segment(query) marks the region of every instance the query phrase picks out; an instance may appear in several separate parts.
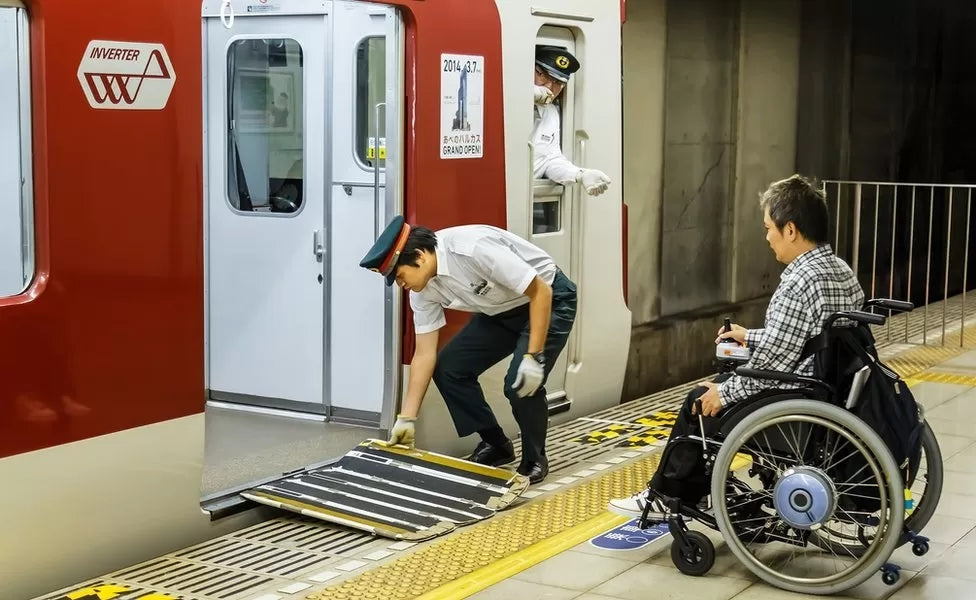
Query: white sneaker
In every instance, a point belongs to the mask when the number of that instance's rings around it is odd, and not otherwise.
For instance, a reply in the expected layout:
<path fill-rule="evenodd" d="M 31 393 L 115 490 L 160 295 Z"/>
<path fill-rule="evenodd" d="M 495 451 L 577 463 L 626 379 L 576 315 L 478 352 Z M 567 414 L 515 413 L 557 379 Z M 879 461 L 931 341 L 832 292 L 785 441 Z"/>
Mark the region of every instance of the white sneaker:
<path fill-rule="evenodd" d="M 634 494 L 627 498 L 621 498 L 611 499 L 608 505 L 608 510 L 617 514 L 634 517 L 641 517 L 646 505 L 651 504 L 646 517 L 651 522 L 657 521 L 662 523 L 665 519 L 665 507 L 658 497 L 651 497 L 650 490 L 645 489 Z"/>

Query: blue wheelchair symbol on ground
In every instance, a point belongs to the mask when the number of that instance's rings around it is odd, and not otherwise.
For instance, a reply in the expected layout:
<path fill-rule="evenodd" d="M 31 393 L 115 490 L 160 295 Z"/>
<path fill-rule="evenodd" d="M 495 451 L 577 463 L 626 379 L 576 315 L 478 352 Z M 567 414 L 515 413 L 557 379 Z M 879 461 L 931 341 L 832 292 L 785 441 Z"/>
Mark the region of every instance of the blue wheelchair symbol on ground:
<path fill-rule="evenodd" d="M 595 547 L 608 550 L 627 551 L 639 549 L 664 536 L 669 535 L 667 523 L 658 524 L 642 530 L 638 525 L 638 519 L 635 519 L 591 539 L 590 544 Z"/>

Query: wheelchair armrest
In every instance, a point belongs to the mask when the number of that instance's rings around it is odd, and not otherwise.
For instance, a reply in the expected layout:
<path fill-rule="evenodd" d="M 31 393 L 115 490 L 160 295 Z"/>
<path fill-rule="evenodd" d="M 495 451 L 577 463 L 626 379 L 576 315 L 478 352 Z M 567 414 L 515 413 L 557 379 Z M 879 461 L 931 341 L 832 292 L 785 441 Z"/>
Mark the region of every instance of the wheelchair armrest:
<path fill-rule="evenodd" d="M 863 311 L 855 310 L 856 311 L 851 311 L 836 313 L 836 316 L 840 318 L 847 318 L 861 323 L 879 325 L 885 324 L 887 318 L 885 315 Z"/>
<path fill-rule="evenodd" d="M 825 324 L 825 329 L 832 327 L 834 322 L 839 319 L 849 319 L 864 324 L 884 325 L 887 319 L 885 315 L 858 310 L 853 311 L 847 311 L 834 313 L 829 316 Z"/>
<path fill-rule="evenodd" d="M 803 384 L 822 389 L 832 396 L 835 392 L 833 386 L 821 380 L 788 372 L 738 367 L 734 372 L 740 376 L 758 379 L 763 379 L 791 383 Z"/>
<path fill-rule="evenodd" d="M 876 298 L 866 301 L 863 307 L 865 309 L 870 308 L 875 306 L 886 309 L 892 312 L 911 312 L 915 307 L 913 303 L 908 301 L 903 301 L 886 298 Z"/>

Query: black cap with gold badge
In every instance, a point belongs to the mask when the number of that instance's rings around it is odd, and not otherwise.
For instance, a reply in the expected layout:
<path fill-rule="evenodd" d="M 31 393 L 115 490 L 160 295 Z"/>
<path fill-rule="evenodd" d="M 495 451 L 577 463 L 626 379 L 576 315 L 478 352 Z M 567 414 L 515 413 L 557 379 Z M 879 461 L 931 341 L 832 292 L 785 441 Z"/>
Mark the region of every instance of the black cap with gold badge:
<path fill-rule="evenodd" d="M 386 278 L 386 285 L 392 285 L 396 277 L 396 266 L 411 229 L 402 216 L 396 215 L 391 221 L 372 246 L 361 261 L 359 266 L 381 274 Z"/>
<path fill-rule="evenodd" d="M 562 82 L 567 82 L 570 76 L 580 68 L 580 62 L 570 53 L 564 48 L 556 46 L 542 45 L 536 46 L 536 64 L 541 67 L 554 78 Z"/>

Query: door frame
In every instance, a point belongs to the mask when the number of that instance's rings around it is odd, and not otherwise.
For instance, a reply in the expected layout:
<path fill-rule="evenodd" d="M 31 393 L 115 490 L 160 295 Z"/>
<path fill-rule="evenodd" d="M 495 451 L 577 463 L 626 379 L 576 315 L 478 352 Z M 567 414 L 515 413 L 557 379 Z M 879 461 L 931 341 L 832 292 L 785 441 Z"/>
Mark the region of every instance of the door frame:
<path fill-rule="evenodd" d="M 529 241 L 538 245 L 548 239 L 556 239 L 564 236 L 567 254 L 565 263 L 554 257 L 567 276 L 575 282 L 580 281 L 581 264 L 581 219 L 582 200 L 579 186 L 572 184 L 566 186 L 544 179 L 534 179 L 530 181 L 531 200 L 528 228 Z M 576 349 L 578 345 L 579 327 L 575 325 L 547 381 L 547 401 L 551 413 L 567 406 L 571 403 L 566 386 L 569 373 L 576 360 Z M 579 164 L 577 145 L 575 77 L 571 77 L 563 91 L 560 130 L 562 153 L 575 164 Z M 556 188 L 561 188 L 559 220 L 560 231 L 534 234 L 536 197 L 551 197 Z M 578 40 L 573 28 L 545 23 L 538 28 L 533 44 L 565 44 L 575 54 L 577 50 Z M 552 389 L 549 383 L 557 369 L 561 375 L 561 384 L 558 389 Z M 580 289 L 577 304 L 581 303 L 583 293 Z M 530 150 L 530 165 L 532 155 Z"/>
<path fill-rule="evenodd" d="M 379 231 L 393 215 L 402 213 L 404 203 L 405 125 L 406 121 L 405 84 L 406 69 L 405 28 L 402 10 L 390 3 L 355 1 L 356 5 L 381 7 L 389 13 L 387 17 L 386 106 L 384 113 L 387 155 L 381 185 L 384 189 L 380 202 L 381 215 L 374 215 Z M 204 381 L 206 399 L 210 400 L 210 225 L 210 135 L 207 115 L 210 104 L 207 60 L 209 44 L 207 31 L 209 19 L 223 20 L 225 26 L 235 18 L 258 19 L 266 15 L 285 16 L 322 15 L 329 19 L 327 27 L 334 39 L 336 4 L 346 0 L 290 0 L 272 12 L 244 17 L 249 0 L 231 0 L 228 9 L 223 0 L 204 0 L 202 10 L 202 42 L 204 50 L 203 87 L 204 100 L 202 108 L 204 115 L 203 158 L 204 314 Z M 333 288 L 329 255 L 332 241 L 332 200 L 334 149 L 332 113 L 334 104 L 334 41 L 330 40 L 325 49 L 323 112 L 326 116 L 324 131 L 326 142 L 323 154 L 323 242 L 326 248 L 326 255 L 323 261 L 323 312 L 322 419 L 342 422 L 346 420 L 333 414 L 333 403 L 330 396 L 332 324 L 329 315 L 329 301 Z M 403 296 L 398 286 L 388 286 L 384 291 L 383 394 L 378 427 L 387 432 L 394 423 L 402 388 L 402 312 Z M 265 405 L 249 409 L 265 412 L 281 412 Z M 358 419 L 351 419 L 355 423 L 368 424 Z"/>

